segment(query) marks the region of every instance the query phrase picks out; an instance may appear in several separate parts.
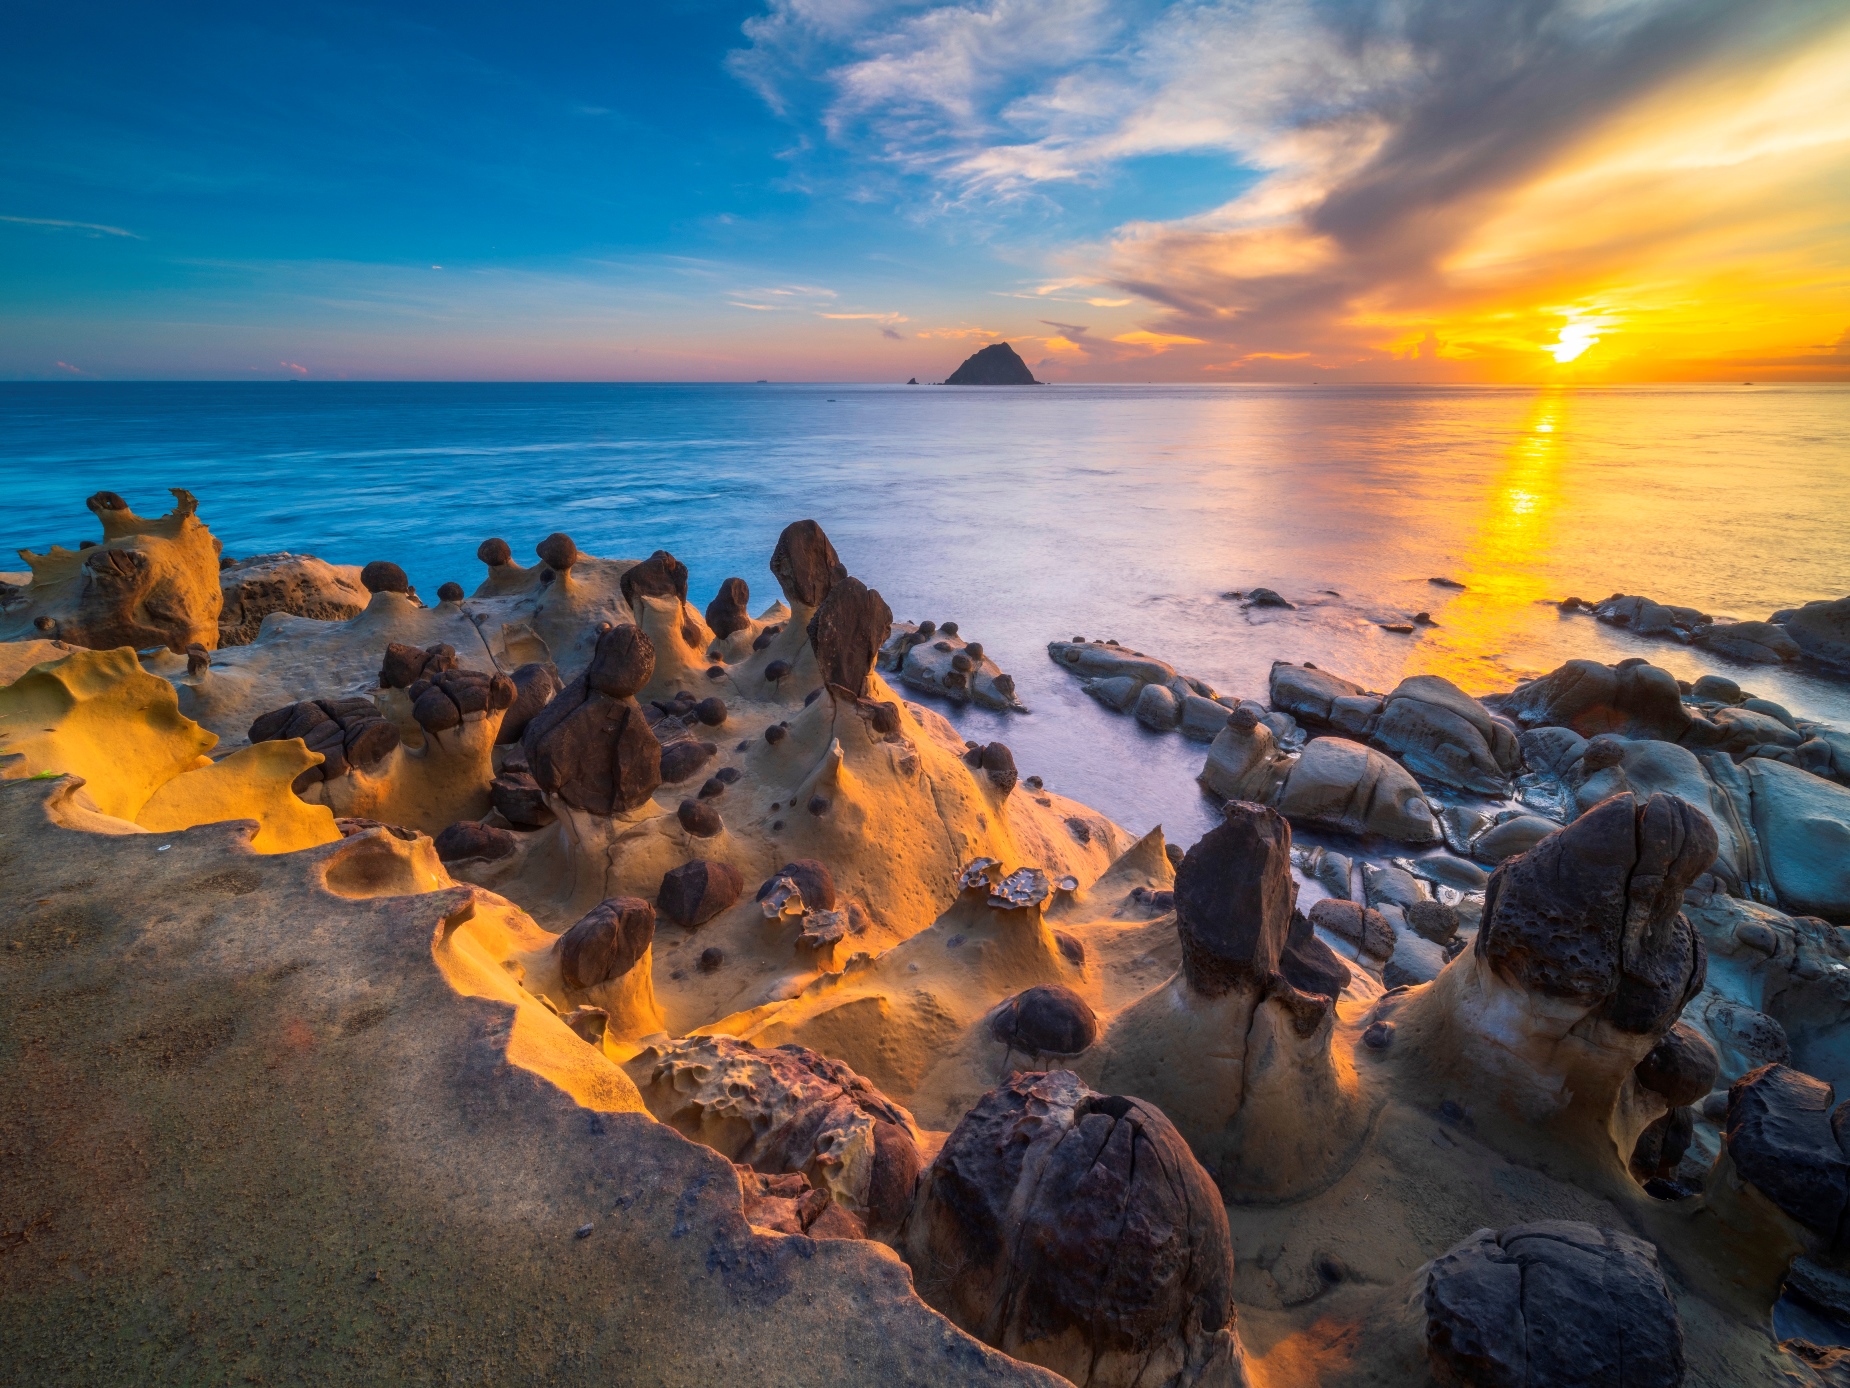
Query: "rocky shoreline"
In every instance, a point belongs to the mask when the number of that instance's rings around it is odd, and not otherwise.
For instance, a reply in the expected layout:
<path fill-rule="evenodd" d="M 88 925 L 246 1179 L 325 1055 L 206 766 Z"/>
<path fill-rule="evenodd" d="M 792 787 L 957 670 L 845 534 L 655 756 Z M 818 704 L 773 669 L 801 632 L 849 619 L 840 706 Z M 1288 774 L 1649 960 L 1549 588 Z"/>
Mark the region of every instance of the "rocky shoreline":
<path fill-rule="evenodd" d="M 0 590 L 0 860 L 5 862 L 3 1104 L 0 1350 L 27 1383 L 281 1376 L 806 1383 L 1743 1385 L 1842 1382 L 1845 1351 L 1773 1331 L 1775 1304 L 1850 1326 L 1850 1147 L 1834 1090 L 1850 1078 L 1850 738 L 1712 676 L 1685 685 L 1644 661 L 1580 662 L 1483 700 L 1428 674 L 1379 694 L 1312 665 L 1275 664 L 1264 703 L 1236 698 L 1116 641 L 1055 641 L 1048 653 L 1104 705 L 1205 744 L 1200 781 L 1225 815 L 1189 848 L 1132 835 L 897 692 L 1020 713 L 1014 680 L 952 622 L 899 622 L 811 520 L 786 526 L 767 565 L 780 596 L 754 614 L 748 581 L 732 576 L 702 613 L 673 554 L 604 560 L 551 533 L 523 566 L 506 539 L 484 540 L 480 583 L 421 598 L 390 559 L 350 570 L 291 553 L 227 562 L 189 495 L 151 521 L 106 491 L 90 498 L 102 541 L 26 557 L 31 579 Z M 1830 662 L 1848 598 L 1749 624 L 1776 658 Z M 1711 649 L 1752 636 L 1706 620 L 1665 629 Z M 1628 599 L 1626 623 L 1656 632 L 1656 605 Z"/>

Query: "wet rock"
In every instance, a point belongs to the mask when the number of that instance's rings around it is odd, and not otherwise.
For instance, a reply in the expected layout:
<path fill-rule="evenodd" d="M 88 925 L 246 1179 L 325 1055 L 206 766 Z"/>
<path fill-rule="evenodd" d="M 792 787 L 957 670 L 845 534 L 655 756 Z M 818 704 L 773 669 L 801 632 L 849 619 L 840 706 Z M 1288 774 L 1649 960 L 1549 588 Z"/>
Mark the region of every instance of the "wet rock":
<path fill-rule="evenodd" d="M 1405 913 L 1408 925 L 1421 937 L 1436 944 L 1443 945 L 1457 934 L 1459 927 L 1459 916 L 1456 908 L 1438 901 L 1420 900 L 1406 907 Z"/>
<path fill-rule="evenodd" d="M 515 669 L 510 678 L 515 690 L 515 695 L 505 714 L 496 741 L 502 745 L 518 742 L 528 723 L 555 697 L 562 687 L 557 671 L 550 663 L 530 662 Z"/>
<path fill-rule="evenodd" d="M 1693 1105 L 1710 1093 L 1719 1078 L 1720 1062 L 1714 1047 L 1706 1037 L 1687 1023 L 1679 1021 L 1667 1031 L 1634 1070 L 1640 1085 L 1662 1096 L 1673 1108 Z"/>
<path fill-rule="evenodd" d="M 925 1301 L 982 1342 L 1096 1388 L 1126 1388 L 1135 1383 L 1239 1382 L 1243 1374 L 1231 1295 L 1233 1259 L 1224 1206 L 1212 1181 L 1161 1111 L 1139 1100 L 1094 1093 L 1067 1071 L 1021 1075 L 983 1097 L 959 1123 L 921 1181 L 902 1249 Z"/>
<path fill-rule="evenodd" d="M 1837 1236 L 1850 1194 L 1850 1165 L 1836 1135 L 1845 1129 L 1831 1085 L 1783 1065 L 1770 1065 L 1751 1072 L 1730 1087 L 1724 1138 L 1736 1172 L 1794 1220 L 1830 1238 Z"/>
<path fill-rule="evenodd" d="M 1258 587 L 1249 591 L 1246 599 L 1249 606 L 1265 608 L 1295 610 L 1295 605 L 1285 599 L 1275 591 L 1265 587 Z"/>
<path fill-rule="evenodd" d="M 1610 667 L 1585 659 L 1569 661 L 1550 674 L 1519 687 L 1498 701 L 1502 710 L 1524 727 L 1565 726 L 1588 738 L 1604 732 L 1676 742 L 1690 729 L 1691 718 L 1681 701 L 1681 691 L 1672 675 L 1641 660 L 1627 660 Z"/>
<path fill-rule="evenodd" d="M 1209 749 L 1206 761 L 1197 779 L 1208 791 L 1225 799 L 1269 803 L 1275 799 L 1293 766 L 1291 758 L 1278 747 L 1273 733 L 1251 708 L 1241 707 L 1227 714 Z"/>
<path fill-rule="evenodd" d="M 1362 953 L 1385 961 L 1394 953 L 1395 939 L 1393 929 L 1379 911 L 1346 900 L 1327 899 L 1313 903 L 1308 918 L 1311 924 L 1354 943 Z"/>
<path fill-rule="evenodd" d="M 514 828 L 535 829 L 552 822 L 555 817 L 534 777 L 529 772 L 509 770 L 495 777 L 490 784 L 490 803 Z"/>
<path fill-rule="evenodd" d="M 222 605 L 218 618 L 219 648 L 248 644 L 257 637 L 263 618 L 275 612 L 323 621 L 345 620 L 363 612 L 369 597 L 356 566 L 332 566 L 312 556 L 276 553 L 230 562 L 219 571 Z"/>
<path fill-rule="evenodd" d="M 745 579 L 731 576 L 723 581 L 715 597 L 706 608 L 705 615 L 706 623 L 716 637 L 723 640 L 738 631 L 747 629 L 751 623 L 748 607 L 749 589 Z"/>
<path fill-rule="evenodd" d="M 876 590 L 871 590 L 859 580 L 844 574 L 834 581 L 809 624 L 807 633 L 827 687 L 844 699 L 857 700 L 865 693 L 867 678 L 892 627 L 892 612 Z"/>
<path fill-rule="evenodd" d="M 798 1174 L 864 1223 L 869 1233 L 885 1237 L 896 1231 L 910 1209 L 922 1162 L 912 1116 L 846 1065 L 799 1045 L 760 1049 L 729 1037 L 692 1037 L 645 1051 L 636 1064 L 647 1067 L 640 1086 L 652 1114 L 678 1131 L 763 1174 Z"/>
<path fill-rule="evenodd" d="M 1272 667 L 1269 684 L 1269 697 L 1274 708 L 1289 714 L 1299 721 L 1316 726 L 1329 726 L 1334 704 L 1338 699 L 1367 695 L 1361 687 L 1319 669 L 1277 661 Z"/>
<path fill-rule="evenodd" d="M 361 584 L 369 593 L 390 592 L 404 594 L 409 592 L 410 586 L 407 575 L 401 567 L 389 561 L 375 560 L 367 564 L 361 571 Z"/>
<path fill-rule="evenodd" d="M 1487 828 L 1472 840 L 1470 846 L 1472 854 L 1481 861 L 1494 864 L 1526 852 L 1561 826 L 1552 821 L 1535 815 L 1517 815 Z"/>
<path fill-rule="evenodd" d="M 1396 936 L 1393 949 L 1382 969 L 1382 983 L 1389 988 L 1412 986 L 1432 982 L 1444 968 L 1446 957 L 1441 947 L 1409 931 Z"/>
<path fill-rule="evenodd" d="M 1694 608 L 1662 604 L 1646 597 L 1617 594 L 1594 606 L 1592 614 L 1598 620 L 1608 624 L 1627 628 L 1637 635 L 1663 637 L 1688 642 L 1712 624 L 1712 617 Z"/>
<path fill-rule="evenodd" d="M 678 820 L 684 830 L 695 837 L 715 837 L 723 830 L 723 822 L 719 810 L 709 802 L 701 800 L 683 800 L 677 810 Z"/>
<path fill-rule="evenodd" d="M 702 924 L 735 904 L 743 893 L 743 877 L 735 866 L 724 862 L 696 859 L 671 870 L 664 875 L 657 899 L 661 911 L 676 924 L 690 929 Z"/>
<path fill-rule="evenodd" d="M 633 607 L 642 597 L 669 597 L 684 602 L 687 596 L 688 572 L 687 567 L 666 550 L 657 550 L 644 560 L 625 571 L 619 582 L 624 601 Z"/>
<path fill-rule="evenodd" d="M 1098 1018 L 1083 998 L 1065 986 L 1053 985 L 1031 988 L 1004 1001 L 989 1017 L 990 1034 L 1003 1045 L 1034 1055 L 1071 1056 L 1086 1051 L 1098 1037 Z"/>
<path fill-rule="evenodd" d="M 568 989 L 582 992 L 629 973 L 652 944 L 656 922 L 654 909 L 647 901 L 632 897 L 614 897 L 601 902 L 558 938 L 554 945 L 561 966 L 563 981 Z"/>
<path fill-rule="evenodd" d="M 1276 801 L 1279 810 L 1295 822 L 1353 834 L 1378 834 L 1406 844 L 1422 845 L 1441 841 L 1433 809 L 1413 778 L 1395 762 L 1379 752 L 1344 738 L 1322 737 L 1311 741 L 1292 768 Z"/>
<path fill-rule="evenodd" d="M 304 701 L 262 714 L 252 724 L 247 734 L 251 743 L 301 738 L 309 750 L 323 754 L 324 762 L 303 772 L 294 785 L 298 791 L 317 780 L 333 780 L 347 774 L 350 769 L 372 767 L 401 744 L 400 734 L 367 698 Z"/>
<path fill-rule="evenodd" d="M 1132 712 L 1138 722 L 1158 732 L 1172 731 L 1179 726 L 1181 715 L 1180 705 L 1174 693 L 1165 685 L 1147 684 L 1139 691 Z"/>
<path fill-rule="evenodd" d="M 1191 988 L 1206 997 L 1220 996 L 1239 984 L 1263 984 L 1276 969 L 1291 926 L 1295 894 L 1290 872 L 1290 827 L 1275 810 L 1245 802 L 1229 802 L 1225 820 L 1188 850 L 1175 882 L 1178 933 L 1181 938 L 1183 972 Z"/>
<path fill-rule="evenodd" d="M 1783 907 L 1792 911 L 1835 918 L 1850 917 L 1850 789 L 1794 767 L 1763 757 L 1750 757 L 1743 765 L 1749 784 L 1753 827 L 1766 863 L 1767 873 Z"/>
<path fill-rule="evenodd" d="M 1705 675 L 1698 678 L 1692 686 L 1692 694 L 1700 702 L 1717 702 L 1730 705 L 1740 704 L 1743 700 L 1742 691 L 1735 681 L 1716 675 Z"/>
<path fill-rule="evenodd" d="M 1516 733 L 1495 719 L 1481 703 L 1441 676 L 1423 675 L 1406 678 L 1387 696 L 1379 716 L 1366 731 L 1368 742 L 1398 759 L 1413 774 L 1442 784 L 1487 795 L 1506 793 L 1510 777 L 1522 764 Z"/>
<path fill-rule="evenodd" d="M 1506 862 L 1490 878 L 1476 947 L 1504 978 L 1530 990 L 1595 1008 L 1620 1031 L 1646 1035 L 1664 1030 L 1701 988 L 1707 967 L 1702 941 L 1681 911 L 1684 890 L 1714 861 L 1717 842 L 1709 822 L 1687 804 L 1670 796 L 1656 795 L 1640 808 L 1626 795 L 1606 800 L 1520 857 Z"/>
<path fill-rule="evenodd" d="M 1434 1378 L 1445 1388 L 1568 1388 L 1597 1383 L 1622 1388 L 1680 1388 L 1685 1374 L 1682 1331 L 1652 1245 L 1623 1232 L 1566 1221 L 1544 1221 L 1497 1230 L 1482 1229 L 1432 1262 L 1424 1290 L 1427 1350 Z"/>
<path fill-rule="evenodd" d="M 1724 657 L 1748 663 L 1775 665 L 1798 660 L 1803 650 L 1783 628 L 1772 623 L 1752 621 L 1708 626 L 1695 637 L 1695 644 Z"/>
<path fill-rule="evenodd" d="M 680 784 L 698 773 L 718 753 L 714 744 L 682 739 L 669 742 L 662 747 L 660 758 L 660 784 Z"/>
<path fill-rule="evenodd" d="M 578 562 L 579 552 L 570 536 L 556 532 L 544 538 L 536 547 L 536 555 L 548 569 L 556 573 L 566 573 Z"/>
<path fill-rule="evenodd" d="M 631 694 L 646 682 L 654 667 L 654 649 L 646 636 L 632 626 L 615 626 L 600 635 L 588 672 L 569 683 L 528 723 L 521 740 L 537 785 L 580 810 L 607 815 L 639 808 L 662 782 L 663 749 Z"/>
<path fill-rule="evenodd" d="M 462 821 L 451 825 L 435 837 L 434 845 L 438 858 L 446 863 L 474 860 L 495 861 L 511 856 L 518 846 L 515 836 L 507 830 L 471 821 Z"/>
<path fill-rule="evenodd" d="M 762 883 L 755 897 L 761 904 L 770 897 L 780 881 L 787 881 L 800 895 L 804 908 L 814 910 L 832 910 L 837 904 L 837 890 L 831 872 L 823 863 L 813 859 L 800 859 L 786 863 Z"/>
<path fill-rule="evenodd" d="M 820 526 L 812 519 L 790 523 L 781 533 L 768 565 L 791 605 L 818 609 L 832 587 L 835 571 L 840 563 L 837 553 Z"/>
<path fill-rule="evenodd" d="M 1823 600 L 1806 603 L 1803 607 L 1774 613 L 1771 621 L 1780 624 L 1806 657 L 1840 671 L 1850 671 L 1850 595 L 1836 600 Z"/>

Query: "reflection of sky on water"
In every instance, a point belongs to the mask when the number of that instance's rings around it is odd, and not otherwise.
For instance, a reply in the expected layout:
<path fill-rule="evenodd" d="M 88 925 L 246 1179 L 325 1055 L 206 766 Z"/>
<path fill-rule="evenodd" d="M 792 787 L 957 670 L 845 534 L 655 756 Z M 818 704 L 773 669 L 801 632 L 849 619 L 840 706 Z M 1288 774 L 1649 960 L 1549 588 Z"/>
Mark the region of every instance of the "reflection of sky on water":
<path fill-rule="evenodd" d="M 956 619 L 1016 676 L 1031 717 L 958 714 L 969 735 L 1008 740 L 1023 769 L 1141 829 L 1159 821 L 1186 843 L 1209 821 L 1192 781 L 1204 748 L 1101 710 L 1045 658 L 1045 642 L 1078 634 L 1118 638 L 1231 692 L 1263 696 L 1272 660 L 1310 661 L 1378 690 L 1423 669 L 1484 693 L 1577 657 L 1645 656 L 1686 678 L 1717 669 L 1801 712 L 1850 724 L 1850 691 L 1788 673 L 1754 670 L 1558 613 L 1554 599 L 1630 591 L 1746 618 L 1850 587 L 1850 392 L 1840 388 L 1499 389 L 1116 387 L 968 391 L 894 387 L 313 386 L 0 386 L 0 481 L 8 497 L 4 541 L 20 546 L 90 534 L 83 496 L 108 487 L 151 514 L 172 486 L 187 486 L 233 555 L 291 548 L 345 563 L 395 557 L 427 594 L 452 577 L 474 586 L 479 541 L 500 534 L 523 556 L 547 532 L 564 528 L 590 553 L 639 557 L 664 546 L 690 565 L 694 600 L 703 604 L 728 574 L 744 575 L 758 604 L 776 595 L 765 564 L 781 525 L 803 515 L 821 520 L 849 564 L 907 618 Z M 1264 584 L 1299 604 L 1295 611 L 1246 610 L 1224 594 Z M 1440 624 L 1410 637 L 1379 629 L 1424 609 Z M 1464 581 L 1463 592 L 1429 585 L 1436 574 Z"/>

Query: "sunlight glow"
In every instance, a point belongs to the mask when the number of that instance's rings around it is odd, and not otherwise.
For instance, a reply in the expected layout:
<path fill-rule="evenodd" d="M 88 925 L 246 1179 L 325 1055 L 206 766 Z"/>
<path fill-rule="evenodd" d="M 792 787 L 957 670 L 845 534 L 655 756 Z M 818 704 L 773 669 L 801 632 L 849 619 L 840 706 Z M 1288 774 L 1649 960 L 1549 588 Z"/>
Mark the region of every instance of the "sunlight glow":
<path fill-rule="evenodd" d="M 1562 327 L 1558 341 L 1543 348 L 1553 355 L 1557 363 L 1564 364 L 1574 361 L 1600 340 L 1601 334 L 1598 330 L 1605 325 L 1601 320 L 1580 320 L 1569 322 Z"/>

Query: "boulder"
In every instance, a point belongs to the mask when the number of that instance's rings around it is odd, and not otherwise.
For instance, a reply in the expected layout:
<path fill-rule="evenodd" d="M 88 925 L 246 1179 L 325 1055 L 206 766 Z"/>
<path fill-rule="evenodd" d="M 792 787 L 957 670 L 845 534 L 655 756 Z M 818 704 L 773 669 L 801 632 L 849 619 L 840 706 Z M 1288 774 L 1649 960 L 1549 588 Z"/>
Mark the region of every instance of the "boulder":
<path fill-rule="evenodd" d="M 1797 660 L 1802 653 L 1801 648 L 1783 628 L 1773 623 L 1752 621 L 1711 625 L 1695 637 L 1695 644 L 1719 655 L 1747 663 L 1778 664 Z"/>
<path fill-rule="evenodd" d="M 1087 1002 L 1071 989 L 1057 984 L 1031 988 L 1004 1001 L 989 1016 L 990 1035 L 1005 1046 L 1033 1055 L 1074 1056 L 1088 1049 L 1098 1037 L 1098 1018 Z"/>
<path fill-rule="evenodd" d="M 1329 726 L 1335 700 L 1342 698 L 1367 695 L 1361 687 L 1319 669 L 1275 661 L 1270 674 L 1270 701 L 1274 709 L 1288 713 L 1298 721 L 1316 726 Z"/>
<path fill-rule="evenodd" d="M 620 590 L 625 603 L 634 608 L 641 599 L 647 597 L 665 597 L 685 602 L 688 588 L 688 571 L 686 566 L 665 550 L 657 550 L 647 559 L 625 570 L 620 579 Z"/>
<path fill-rule="evenodd" d="M 1358 835 L 1374 834 L 1407 844 L 1422 845 L 1441 841 L 1433 809 L 1411 776 L 1387 756 L 1345 738 L 1325 737 L 1312 740 L 1291 768 L 1275 804 L 1289 819 L 1303 824 Z"/>
<path fill-rule="evenodd" d="M 678 925 L 690 929 L 702 924 L 732 906 L 742 896 L 743 878 L 738 869 L 731 864 L 719 861 L 696 859 L 670 870 L 664 875 L 658 894 L 657 903 L 663 914 Z"/>
<path fill-rule="evenodd" d="M 516 829 L 535 829 L 552 822 L 556 816 L 546 803 L 543 791 L 529 772 L 508 770 L 496 776 L 490 783 L 490 803 Z"/>
<path fill-rule="evenodd" d="M 1700 702 L 1736 705 L 1743 701 L 1743 693 L 1736 681 L 1712 674 L 1698 677 L 1692 687 L 1692 696 Z"/>
<path fill-rule="evenodd" d="M 1703 986 L 1707 959 L 1701 938 L 1681 911 L 1684 890 L 1712 864 L 1716 838 L 1707 820 L 1684 802 L 1658 794 L 1639 807 L 1627 796 L 1614 796 L 1495 871 L 1488 886 L 1476 948 L 1500 976 L 1523 989 L 1584 1006 L 1624 1033 L 1652 1034 L 1664 1031 Z"/>
<path fill-rule="evenodd" d="M 834 580 L 834 574 L 840 563 L 837 553 L 818 523 L 807 519 L 789 523 L 782 532 L 768 564 L 791 607 L 818 608 L 826 596 Z"/>
<path fill-rule="evenodd" d="M 1481 1229 L 1431 1263 L 1424 1289 L 1427 1352 L 1433 1377 L 1444 1388 L 1575 1388 L 1595 1384 L 1621 1388 L 1680 1388 L 1685 1374 L 1682 1330 L 1653 1246 L 1629 1234 L 1569 1221 L 1543 1221 L 1496 1230 Z"/>
<path fill-rule="evenodd" d="M 1691 717 L 1681 702 L 1681 692 L 1673 675 L 1641 660 L 1627 660 L 1610 667 L 1588 659 L 1570 660 L 1551 673 L 1521 686 L 1498 700 L 1501 710 L 1525 728 L 1548 726 L 1567 727 L 1587 738 L 1607 731 L 1627 736 L 1678 741 L 1690 727 Z"/>
<path fill-rule="evenodd" d="M 1686 642 L 1711 625 L 1712 618 L 1694 608 L 1662 604 L 1645 597 L 1616 594 L 1592 608 L 1595 618 L 1608 624 L 1625 627 L 1639 635 L 1666 637 Z"/>
<path fill-rule="evenodd" d="M 969 357 L 946 379 L 945 384 L 955 386 L 1012 385 L 1031 385 L 1038 384 L 1027 365 L 1007 342 L 998 342 L 980 349 Z"/>
<path fill-rule="evenodd" d="M 1228 707 L 1217 700 L 1190 693 L 1181 699 L 1179 727 L 1184 736 L 1197 741 L 1211 742 L 1226 724 L 1230 711 Z"/>
<path fill-rule="evenodd" d="M 1850 595 L 1835 600 L 1807 602 L 1803 607 L 1774 613 L 1771 621 L 1780 624 L 1806 657 L 1842 671 L 1850 671 Z"/>
<path fill-rule="evenodd" d="M 414 718 L 427 733 L 437 734 L 459 727 L 468 717 L 504 712 L 513 704 L 516 692 L 513 682 L 504 676 L 457 668 L 431 672 L 427 669 L 426 675 L 411 684 L 406 691 Z"/>
<path fill-rule="evenodd" d="M 530 662 L 515 669 L 510 678 L 515 690 L 514 699 L 505 713 L 497 739 L 497 743 L 510 744 L 519 741 L 527 725 L 551 700 L 563 686 L 556 669 L 548 662 Z"/>
<path fill-rule="evenodd" d="M 748 609 L 749 589 L 745 579 L 731 576 L 723 581 L 715 597 L 705 610 L 705 620 L 715 637 L 722 640 L 750 626 L 751 620 Z"/>
<path fill-rule="evenodd" d="M 1719 1077 L 1719 1058 L 1714 1047 L 1705 1036 L 1687 1023 L 1679 1021 L 1659 1039 L 1656 1045 L 1635 1068 L 1636 1077 L 1642 1086 L 1660 1095 L 1674 1108 L 1692 1105 L 1710 1093 Z"/>
<path fill-rule="evenodd" d="M 222 604 L 218 620 L 220 648 L 248 644 L 257 637 L 263 618 L 276 612 L 323 621 L 346 620 L 364 611 L 370 596 L 360 580 L 360 568 L 351 565 L 333 566 L 313 556 L 277 553 L 237 560 L 219 571 Z"/>
<path fill-rule="evenodd" d="M 1506 792 L 1510 777 L 1522 764 L 1516 736 L 1479 702 L 1442 677 L 1421 674 L 1404 680 L 1389 694 L 1377 718 L 1364 730 L 1369 743 L 1397 758 L 1415 776 L 1479 794 L 1494 795 Z"/>
<path fill-rule="evenodd" d="M 837 577 L 807 626 L 810 643 L 832 698 L 859 699 L 865 692 L 868 675 L 874 668 L 881 647 L 888 638 L 892 627 L 892 613 L 878 592 L 845 573 Z"/>
<path fill-rule="evenodd" d="M 1750 790 L 1753 826 L 1770 879 L 1782 906 L 1789 910 L 1839 919 L 1850 919 L 1850 789 L 1792 766 L 1760 756 L 1743 762 Z"/>
<path fill-rule="evenodd" d="M 1137 721 L 1154 731 L 1163 732 L 1172 731 L 1180 724 L 1181 710 L 1177 698 L 1167 686 L 1156 684 L 1147 684 L 1139 691 L 1133 710 Z"/>
<path fill-rule="evenodd" d="M 1393 954 L 1396 942 L 1393 929 L 1380 912 L 1355 902 L 1331 898 L 1314 903 L 1307 918 L 1314 927 L 1326 930 L 1355 944 L 1360 952 L 1379 960 L 1386 960 Z"/>
<path fill-rule="evenodd" d="M 1248 708 L 1240 708 L 1225 717 L 1208 750 L 1206 762 L 1197 779 L 1208 791 L 1225 799 L 1268 803 L 1273 800 L 1293 766 L 1292 758 L 1278 748 L 1273 732 Z"/>
<path fill-rule="evenodd" d="M 1184 978 L 1195 992 L 1211 999 L 1245 983 L 1263 986 L 1277 968 L 1291 928 L 1295 895 L 1290 869 L 1290 827 L 1275 810 L 1246 802 L 1229 802 L 1225 820 L 1190 848 L 1176 874 L 1174 890 Z"/>
<path fill-rule="evenodd" d="M 1345 963 L 1317 937 L 1311 921 L 1302 913 L 1294 910 L 1284 946 L 1280 954 L 1279 971 L 1294 988 L 1305 995 L 1321 995 L 1335 1001 L 1351 983 L 1352 973 Z"/>
<path fill-rule="evenodd" d="M 1850 1163 L 1838 1139 L 1845 1126 L 1831 1085 L 1783 1065 L 1769 1065 L 1748 1073 L 1729 1089 L 1724 1141 L 1736 1172 L 1795 1221 L 1833 1240 L 1837 1236 L 1850 1194 Z"/>
<path fill-rule="evenodd" d="M 1245 1381 L 1232 1299 L 1233 1255 L 1225 1209 L 1211 1179 L 1163 1113 L 1140 1099 L 1095 1093 L 1068 1071 L 1020 1075 L 982 1097 L 958 1124 L 921 1180 L 902 1248 L 923 1300 L 982 1342 L 1094 1388 L 1130 1388 L 1134 1384 L 1231 1385 Z"/>
<path fill-rule="evenodd" d="M 433 845 L 439 860 L 447 864 L 469 861 L 496 861 L 510 856 L 516 851 L 517 843 L 515 836 L 508 830 L 471 821 L 459 821 L 445 829 L 434 838 Z"/>
<path fill-rule="evenodd" d="M 1050 658 L 1074 675 L 1090 680 L 1128 678 L 1139 686 L 1151 683 L 1168 684 L 1179 677 L 1174 668 L 1165 662 L 1110 642 L 1090 642 L 1079 639 L 1071 642 L 1051 642 L 1048 647 Z"/>
<path fill-rule="evenodd" d="M 558 959 L 565 988 L 574 992 L 584 992 L 628 974 L 650 948 L 656 924 L 654 907 L 639 898 L 617 897 L 604 900 L 585 915 L 554 942 L 553 949 Z"/>
<path fill-rule="evenodd" d="M 800 859 L 786 863 L 762 883 L 756 893 L 756 899 L 762 903 L 771 897 L 781 882 L 786 882 L 800 894 L 805 910 L 832 910 L 839 899 L 832 874 L 825 864 L 813 859 Z"/>
<path fill-rule="evenodd" d="M 663 781 L 663 749 L 632 695 L 654 671 L 654 650 L 647 637 L 635 627 L 622 624 L 601 633 L 588 671 L 565 686 L 528 724 L 521 740 L 536 784 L 578 810 L 609 816 L 641 807 Z"/>
<path fill-rule="evenodd" d="M 372 767 L 401 745 L 399 730 L 384 718 L 370 699 L 356 698 L 304 701 L 267 712 L 254 720 L 247 735 L 252 744 L 301 738 L 310 751 L 321 753 L 324 762 L 303 772 L 295 781 L 298 792 L 316 780 L 333 780 L 347 774 L 353 767 Z"/>

